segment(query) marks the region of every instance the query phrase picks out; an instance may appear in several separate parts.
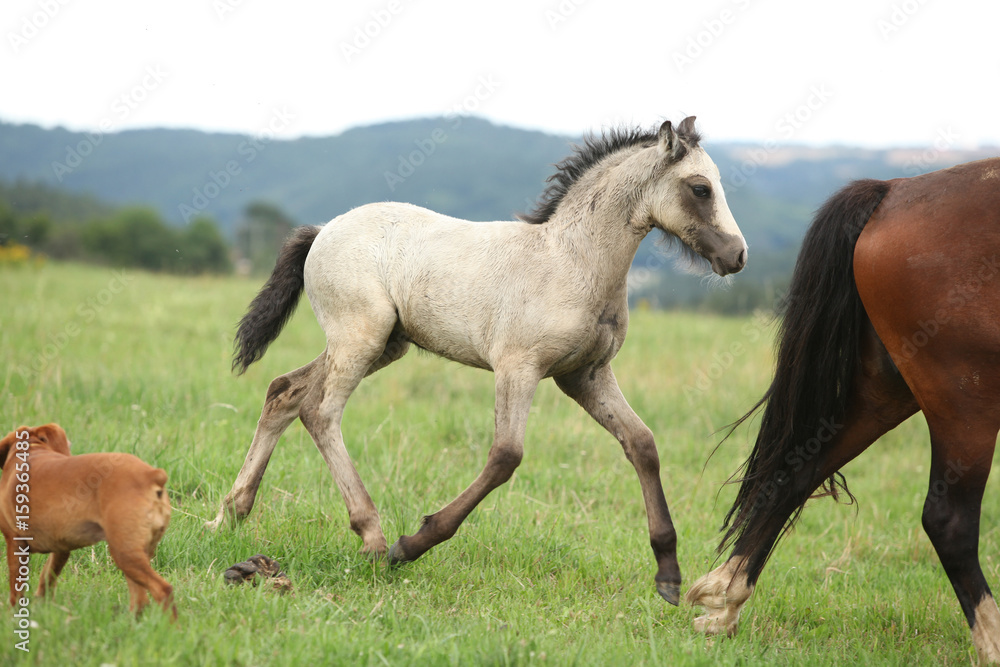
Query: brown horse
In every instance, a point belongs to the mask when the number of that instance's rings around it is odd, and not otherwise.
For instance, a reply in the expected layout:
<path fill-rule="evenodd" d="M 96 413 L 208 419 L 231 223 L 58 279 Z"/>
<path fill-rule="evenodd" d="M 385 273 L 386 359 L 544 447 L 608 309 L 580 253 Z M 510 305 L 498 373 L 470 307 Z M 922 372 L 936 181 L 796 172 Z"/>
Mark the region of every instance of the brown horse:
<path fill-rule="evenodd" d="M 823 205 L 806 236 L 795 269 L 780 330 L 775 377 L 764 397 L 738 424 L 763 407 L 760 431 L 745 466 L 737 497 L 726 518 L 721 551 L 731 544 L 733 552 L 724 564 L 695 583 L 686 599 L 707 609 L 695 626 L 706 633 L 735 633 L 739 615 L 775 545 L 820 485 L 829 494 L 850 493 L 839 470 L 884 434 L 921 409 L 929 426 L 931 446 L 929 489 L 921 520 L 960 601 L 982 661 L 1000 662 L 1000 615 L 980 565 L 978 550 L 981 504 L 1000 425 L 1000 160 L 982 160 L 908 179 L 854 181 Z"/>

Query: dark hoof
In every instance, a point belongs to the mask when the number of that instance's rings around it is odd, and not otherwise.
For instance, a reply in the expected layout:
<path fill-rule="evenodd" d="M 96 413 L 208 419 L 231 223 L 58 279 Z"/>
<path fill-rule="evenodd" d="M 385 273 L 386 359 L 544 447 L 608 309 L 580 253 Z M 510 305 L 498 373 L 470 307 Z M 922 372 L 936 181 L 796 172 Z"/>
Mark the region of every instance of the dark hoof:
<path fill-rule="evenodd" d="M 410 561 L 410 559 L 405 554 L 399 539 L 389 547 L 386 557 L 387 563 L 390 566 L 397 566 Z"/>
<path fill-rule="evenodd" d="M 235 564 L 224 572 L 224 581 L 232 586 L 248 582 L 256 586 L 259 578 L 267 578 L 271 587 L 282 592 L 291 591 L 292 584 L 281 568 L 278 562 L 266 556 L 258 554 L 243 562 Z"/>
<path fill-rule="evenodd" d="M 679 606 L 680 596 L 680 585 L 667 582 L 657 582 L 657 590 L 661 597 L 669 603 L 675 606 Z"/>

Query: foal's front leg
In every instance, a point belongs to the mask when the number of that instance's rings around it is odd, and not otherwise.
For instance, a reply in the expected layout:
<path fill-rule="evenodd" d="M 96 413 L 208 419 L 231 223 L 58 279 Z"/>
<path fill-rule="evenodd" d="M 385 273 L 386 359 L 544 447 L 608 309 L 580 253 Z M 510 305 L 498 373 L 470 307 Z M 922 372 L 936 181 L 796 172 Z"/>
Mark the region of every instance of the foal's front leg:
<path fill-rule="evenodd" d="M 627 403 L 619 388 L 610 366 L 606 365 L 596 368 L 586 367 L 567 375 L 555 378 L 557 385 L 569 396 L 578 402 L 594 419 L 619 440 L 628 459 L 633 465 L 639 478 L 646 510 L 651 544 L 657 564 L 655 579 L 658 592 L 665 600 L 674 605 L 679 603 L 681 575 L 676 556 L 676 534 L 664 495 L 659 474 L 659 460 L 653 434 Z"/>
<path fill-rule="evenodd" d="M 452 537 L 468 515 L 491 491 L 507 481 L 521 461 L 523 453 L 523 443 L 529 409 L 541 375 L 533 368 L 519 368 L 513 371 L 496 370 L 496 398 L 494 442 L 489 452 L 486 465 L 478 477 L 456 499 L 434 514 L 426 516 L 418 532 L 412 536 L 402 536 L 389 550 L 388 559 L 391 564 L 414 560 L 434 546 Z"/>

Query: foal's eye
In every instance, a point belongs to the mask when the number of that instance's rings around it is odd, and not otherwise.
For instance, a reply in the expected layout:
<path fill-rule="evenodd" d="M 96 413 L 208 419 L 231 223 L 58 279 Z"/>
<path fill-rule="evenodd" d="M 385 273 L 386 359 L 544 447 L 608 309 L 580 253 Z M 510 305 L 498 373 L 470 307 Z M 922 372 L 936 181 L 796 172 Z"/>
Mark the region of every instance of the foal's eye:
<path fill-rule="evenodd" d="M 696 185 L 692 187 L 692 191 L 695 196 L 699 198 L 706 198 L 710 196 L 711 191 L 709 187 L 704 185 Z"/>

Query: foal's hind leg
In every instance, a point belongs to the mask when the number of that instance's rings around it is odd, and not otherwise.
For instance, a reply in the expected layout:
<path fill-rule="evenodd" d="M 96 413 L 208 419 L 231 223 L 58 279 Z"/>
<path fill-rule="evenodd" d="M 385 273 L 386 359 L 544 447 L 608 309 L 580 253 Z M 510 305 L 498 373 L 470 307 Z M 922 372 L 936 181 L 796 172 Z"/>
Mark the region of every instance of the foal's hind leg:
<path fill-rule="evenodd" d="M 631 408 L 622 394 L 610 366 L 606 365 L 595 369 L 587 367 L 569 375 L 555 378 L 557 385 L 569 396 L 578 402 L 594 419 L 618 439 L 624 450 L 626 457 L 633 465 L 638 476 L 646 509 L 650 542 L 657 564 L 655 579 L 658 591 L 665 600 L 674 605 L 679 603 L 681 575 L 676 555 L 677 538 L 664 495 L 659 473 L 660 465 L 653 434 Z"/>
<path fill-rule="evenodd" d="M 324 360 L 324 354 L 303 367 L 274 379 L 269 385 L 261 416 L 243 465 L 230 491 L 226 496 L 215 519 L 205 524 L 207 528 L 216 529 L 229 517 L 240 520 L 246 517 L 252 509 L 258 489 L 270 458 L 278 440 L 287 427 L 298 415 L 300 406 L 316 377 L 316 372 Z"/>
<path fill-rule="evenodd" d="M 522 366 L 511 370 L 495 369 L 496 395 L 494 442 L 489 452 L 486 465 L 477 478 L 456 499 L 434 514 L 425 517 L 419 531 L 412 536 L 401 536 L 389 551 L 389 563 L 399 563 L 415 560 L 432 547 L 452 537 L 468 515 L 491 491 L 506 482 L 512 475 L 523 457 L 523 444 L 528 414 L 535 390 L 542 376 L 536 369 Z"/>
<path fill-rule="evenodd" d="M 342 416 L 347 400 L 363 378 L 402 356 L 409 345 L 400 335 L 391 333 L 396 320 L 395 310 L 390 307 L 380 310 L 372 306 L 372 311 L 341 326 L 332 325 L 328 332 L 328 348 L 319 379 L 302 404 L 299 416 L 317 445 L 346 504 L 351 528 L 363 541 L 362 552 L 377 555 L 385 554 L 387 543 L 381 528 L 379 515 L 346 449 L 341 428 Z"/>

